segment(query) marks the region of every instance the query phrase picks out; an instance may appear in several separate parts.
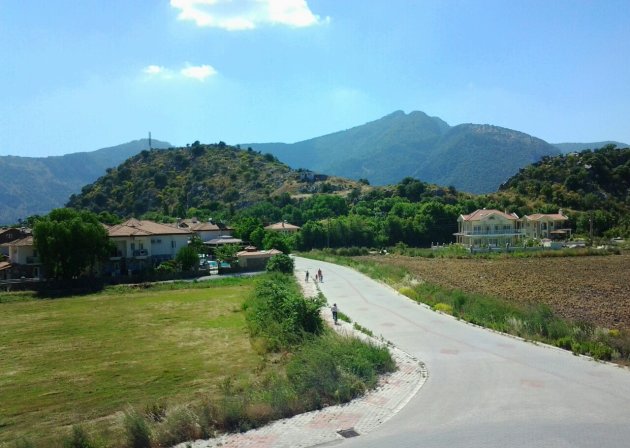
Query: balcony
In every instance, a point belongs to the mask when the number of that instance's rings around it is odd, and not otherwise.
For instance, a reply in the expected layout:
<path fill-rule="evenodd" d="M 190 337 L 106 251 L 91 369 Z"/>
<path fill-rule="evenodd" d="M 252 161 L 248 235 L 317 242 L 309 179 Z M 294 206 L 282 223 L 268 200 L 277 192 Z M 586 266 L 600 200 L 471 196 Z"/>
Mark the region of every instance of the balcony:
<path fill-rule="evenodd" d="M 114 253 L 110 255 L 109 259 L 112 261 L 118 261 L 125 257 L 126 255 L 127 254 L 122 251 L 115 251 Z"/>
<path fill-rule="evenodd" d="M 142 250 L 134 250 L 133 253 L 133 257 L 137 259 L 146 259 L 148 256 L 148 250 L 144 249 L 140 249 Z"/>
<path fill-rule="evenodd" d="M 31 265 L 40 264 L 40 258 L 35 256 L 32 256 L 28 257 L 27 255 L 26 259 L 26 263 L 27 265 Z"/>
<path fill-rule="evenodd" d="M 508 230 L 476 231 L 463 231 L 454 234 L 460 236 L 466 236 L 487 237 L 510 236 L 518 236 L 526 234 L 524 230 L 520 229 L 506 229 Z"/>

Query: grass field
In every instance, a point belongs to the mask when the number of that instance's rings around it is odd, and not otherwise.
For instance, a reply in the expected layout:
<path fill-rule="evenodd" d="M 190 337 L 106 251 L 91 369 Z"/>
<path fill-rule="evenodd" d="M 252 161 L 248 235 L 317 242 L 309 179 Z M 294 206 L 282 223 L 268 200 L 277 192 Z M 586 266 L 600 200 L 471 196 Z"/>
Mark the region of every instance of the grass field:
<path fill-rule="evenodd" d="M 22 294 L 16 302 L 9 295 L 0 298 L 0 322 L 0 447 L 23 436 L 37 442 L 37 446 L 51 446 L 46 443 L 68 433 L 72 424 L 82 423 L 91 430 L 110 431 L 119 423 L 123 411 L 130 406 L 141 409 L 161 401 L 171 405 L 186 403 L 217 394 L 222 378 L 254 371 L 261 359 L 251 347 L 241 305 L 253 287 L 253 280 L 234 280 L 189 285 L 182 289 L 166 286 L 155 289 L 110 289 L 98 294 L 52 300 L 29 299 Z"/>

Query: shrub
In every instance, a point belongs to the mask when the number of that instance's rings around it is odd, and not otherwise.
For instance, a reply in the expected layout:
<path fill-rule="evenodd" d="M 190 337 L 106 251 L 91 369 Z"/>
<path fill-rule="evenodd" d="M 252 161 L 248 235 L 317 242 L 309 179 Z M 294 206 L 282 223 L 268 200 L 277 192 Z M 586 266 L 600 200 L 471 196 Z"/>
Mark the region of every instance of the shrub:
<path fill-rule="evenodd" d="M 126 443 L 127 448 L 151 448 L 151 431 L 144 417 L 133 410 L 125 412 L 124 420 L 124 424 Z"/>
<path fill-rule="evenodd" d="M 330 404 L 346 402 L 360 395 L 367 389 L 376 386 L 378 374 L 395 370 L 395 364 L 387 348 L 365 343 L 357 339 L 342 337 L 335 334 L 328 334 L 310 341 L 296 353 L 287 366 L 287 376 L 298 394 L 312 406 L 317 408 Z"/>
<path fill-rule="evenodd" d="M 199 438 L 202 432 L 196 416 L 190 409 L 184 407 L 170 412 L 160 425 L 157 434 L 157 441 L 160 446 L 172 446 L 178 443 Z"/>
<path fill-rule="evenodd" d="M 417 298 L 417 293 L 413 288 L 406 286 L 399 288 L 398 292 L 401 294 L 406 296 L 414 300 L 418 299 Z"/>
<path fill-rule="evenodd" d="M 176 272 L 176 264 L 175 260 L 169 260 L 159 264 L 156 269 L 157 272 L 165 273 L 169 273 Z"/>
<path fill-rule="evenodd" d="M 149 420 L 155 422 L 161 422 L 165 418 L 167 413 L 166 410 L 166 404 L 162 401 L 158 401 L 146 406 L 144 412 L 145 417 Z"/>
<path fill-rule="evenodd" d="M 64 448 L 95 448 L 96 445 L 92 442 L 88 434 L 83 427 L 79 426 L 73 426 L 71 435 L 65 439 L 64 444 L 63 443 Z"/>
<path fill-rule="evenodd" d="M 293 346 L 301 342 L 307 334 L 319 334 L 323 329 L 323 322 L 319 313 L 320 308 L 324 305 L 324 300 L 321 296 L 315 299 L 304 299 L 300 293 L 293 277 L 281 274 L 274 274 L 260 281 L 257 285 L 253 295 L 245 303 L 246 316 L 252 336 L 263 338 L 266 342 L 268 351 L 276 351 Z"/>
<path fill-rule="evenodd" d="M 197 250 L 192 247 L 188 246 L 184 246 L 178 251 L 175 259 L 182 271 L 190 271 L 198 267 L 199 259 Z"/>
<path fill-rule="evenodd" d="M 556 345 L 561 348 L 567 350 L 571 350 L 574 342 L 572 338 L 568 336 L 560 338 L 556 341 Z"/>
<path fill-rule="evenodd" d="M 294 270 L 294 260 L 290 256 L 283 254 L 279 254 L 271 257 L 268 262 L 266 268 L 267 272 L 279 272 L 287 274 L 292 274 Z"/>
<path fill-rule="evenodd" d="M 453 308 L 451 305 L 444 303 L 438 303 L 433 306 L 434 310 L 442 312 L 448 314 L 453 314 Z"/>

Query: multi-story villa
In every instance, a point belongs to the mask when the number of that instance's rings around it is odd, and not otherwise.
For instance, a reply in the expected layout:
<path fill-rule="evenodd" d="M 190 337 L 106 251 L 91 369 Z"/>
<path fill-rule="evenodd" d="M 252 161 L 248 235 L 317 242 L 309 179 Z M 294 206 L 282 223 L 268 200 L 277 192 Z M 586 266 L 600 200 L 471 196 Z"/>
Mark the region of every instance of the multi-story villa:
<path fill-rule="evenodd" d="M 458 218 L 458 232 L 454 234 L 457 239 L 457 243 L 473 247 L 487 247 L 485 246 L 501 247 L 518 244 L 523 237 L 524 233 L 520 226 L 521 222 L 518 216 L 514 213 L 510 214 L 493 209 L 481 209 L 467 215 L 460 215 Z"/>
<path fill-rule="evenodd" d="M 173 259 L 179 250 L 187 245 L 190 238 L 194 235 L 192 231 L 165 224 L 156 223 L 151 221 L 132 219 L 122 223 L 108 228 L 108 235 L 116 249 L 109 259 L 109 263 L 104 270 L 110 275 L 124 275 L 134 273 L 156 265 L 163 261 Z"/>
<path fill-rule="evenodd" d="M 571 230 L 565 227 L 568 219 L 563 213 L 562 208 L 555 214 L 539 214 L 525 215 L 522 219 L 522 226 L 528 238 L 547 239 L 563 239 L 568 235 L 570 235 Z"/>
<path fill-rule="evenodd" d="M 571 230 L 565 227 L 568 220 L 561 210 L 556 214 L 538 214 L 526 215 L 520 219 L 516 213 L 510 214 L 493 209 L 481 209 L 467 215 L 460 215 L 458 219 L 458 232 L 454 234 L 459 244 L 471 247 L 501 247 L 518 245 L 524 238 L 547 239 L 564 239 Z"/>

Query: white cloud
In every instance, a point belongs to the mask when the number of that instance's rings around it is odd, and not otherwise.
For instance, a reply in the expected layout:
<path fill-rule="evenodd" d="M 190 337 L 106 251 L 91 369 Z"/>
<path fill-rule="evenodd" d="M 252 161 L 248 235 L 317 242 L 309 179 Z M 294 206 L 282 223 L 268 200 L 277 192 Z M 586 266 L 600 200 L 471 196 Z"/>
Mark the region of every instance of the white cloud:
<path fill-rule="evenodd" d="M 194 21 L 199 27 L 214 27 L 232 31 L 253 29 L 260 25 L 283 25 L 293 27 L 306 27 L 316 25 L 329 20 L 329 18 L 322 19 L 317 15 L 313 14 L 305 0 L 170 0 L 171 6 L 180 10 L 178 19 Z"/>
<path fill-rule="evenodd" d="M 156 75 L 162 73 L 164 73 L 165 69 L 166 68 L 156 65 L 149 65 L 142 71 L 145 73 L 151 75 Z"/>
<path fill-rule="evenodd" d="M 181 70 L 180 72 L 184 77 L 193 78 L 202 81 L 211 76 L 212 76 L 218 73 L 212 66 L 208 65 L 203 65 L 199 66 L 189 66 Z"/>
<path fill-rule="evenodd" d="M 195 79 L 203 82 L 205 79 L 218 73 L 211 65 L 206 64 L 195 66 L 188 64 L 183 68 L 181 69 L 174 69 L 156 65 L 149 65 L 142 70 L 146 76 L 145 79 L 153 78 L 163 80 L 172 80 L 183 77 Z"/>

